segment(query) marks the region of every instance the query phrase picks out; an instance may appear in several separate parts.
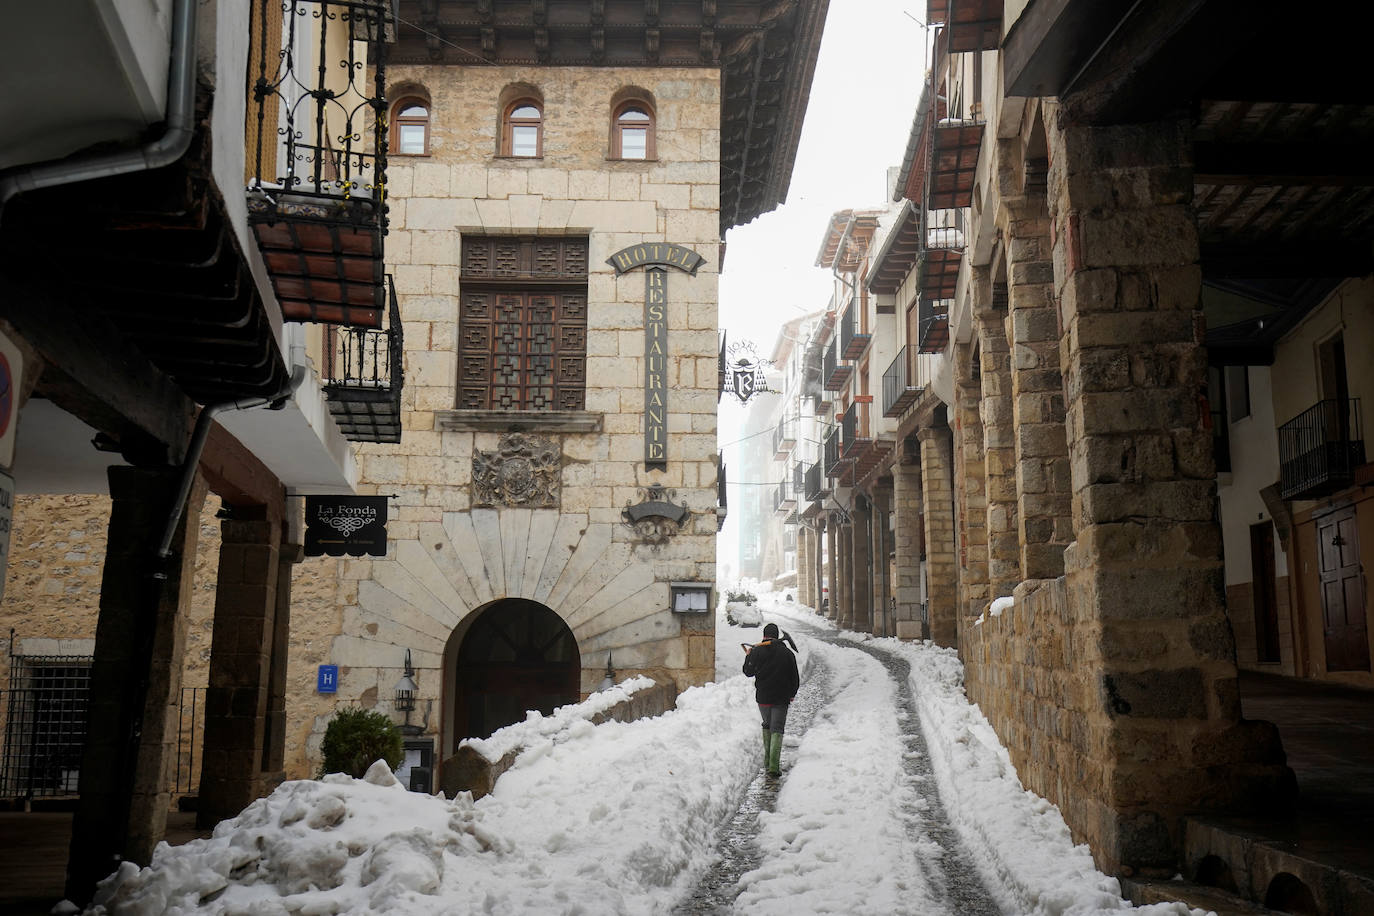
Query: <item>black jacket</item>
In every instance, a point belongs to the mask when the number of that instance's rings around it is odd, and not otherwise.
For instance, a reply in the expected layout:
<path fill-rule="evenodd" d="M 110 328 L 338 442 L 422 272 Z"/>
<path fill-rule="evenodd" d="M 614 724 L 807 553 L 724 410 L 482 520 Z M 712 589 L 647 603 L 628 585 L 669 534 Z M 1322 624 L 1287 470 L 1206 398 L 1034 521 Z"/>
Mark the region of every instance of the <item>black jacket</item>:
<path fill-rule="evenodd" d="M 746 654 L 743 665 L 743 673 L 756 679 L 756 701 L 761 704 L 774 705 L 790 703 L 799 690 L 799 674 L 795 658 L 791 650 L 779 639 L 769 639 L 759 644 Z"/>

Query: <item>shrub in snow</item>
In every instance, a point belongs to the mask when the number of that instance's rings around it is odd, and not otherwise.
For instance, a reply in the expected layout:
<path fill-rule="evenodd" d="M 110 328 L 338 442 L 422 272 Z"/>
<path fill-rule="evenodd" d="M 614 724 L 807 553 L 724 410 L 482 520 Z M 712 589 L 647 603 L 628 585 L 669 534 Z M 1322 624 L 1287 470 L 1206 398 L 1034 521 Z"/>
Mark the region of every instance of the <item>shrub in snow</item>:
<path fill-rule="evenodd" d="M 323 759 L 320 773 L 342 773 L 361 779 L 375 761 L 384 760 L 393 771 L 403 760 L 403 740 L 399 731 L 384 714 L 356 708 L 346 708 L 338 711 L 327 727 L 322 744 Z"/>

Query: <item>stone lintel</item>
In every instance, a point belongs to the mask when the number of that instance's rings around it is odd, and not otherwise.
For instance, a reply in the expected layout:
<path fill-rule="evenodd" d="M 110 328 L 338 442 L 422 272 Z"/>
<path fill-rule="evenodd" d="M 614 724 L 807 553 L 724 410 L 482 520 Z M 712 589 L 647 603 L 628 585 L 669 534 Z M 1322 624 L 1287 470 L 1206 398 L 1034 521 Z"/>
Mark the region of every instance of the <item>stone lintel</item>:
<path fill-rule="evenodd" d="M 442 431 L 537 432 L 598 433 L 603 429 L 604 416 L 601 412 L 583 411 L 540 411 L 466 410 L 435 410 L 435 428 Z"/>

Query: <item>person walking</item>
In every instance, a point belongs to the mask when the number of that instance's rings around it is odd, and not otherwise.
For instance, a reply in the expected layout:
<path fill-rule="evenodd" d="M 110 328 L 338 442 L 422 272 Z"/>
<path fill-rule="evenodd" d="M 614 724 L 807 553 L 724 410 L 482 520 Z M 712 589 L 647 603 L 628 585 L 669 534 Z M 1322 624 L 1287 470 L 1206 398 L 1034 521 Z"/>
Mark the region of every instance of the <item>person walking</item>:
<path fill-rule="evenodd" d="M 761 713 L 765 764 L 769 777 L 781 776 L 780 758 L 783 735 L 789 707 L 799 688 L 799 674 L 794 653 L 779 636 L 779 627 L 771 623 L 763 628 L 764 641 L 754 646 L 746 646 L 746 655 L 743 665 L 743 674 L 755 678 L 756 699 Z"/>

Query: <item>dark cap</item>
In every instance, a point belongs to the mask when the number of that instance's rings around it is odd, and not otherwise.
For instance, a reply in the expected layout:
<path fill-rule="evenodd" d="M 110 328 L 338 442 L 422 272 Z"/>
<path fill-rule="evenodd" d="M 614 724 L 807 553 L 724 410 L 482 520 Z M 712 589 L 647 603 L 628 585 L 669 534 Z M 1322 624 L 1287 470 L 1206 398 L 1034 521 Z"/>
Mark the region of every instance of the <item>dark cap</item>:
<path fill-rule="evenodd" d="M 763 628 L 763 636 L 767 639 L 774 639 L 779 637 L 779 629 L 777 625 L 770 623 Z"/>

